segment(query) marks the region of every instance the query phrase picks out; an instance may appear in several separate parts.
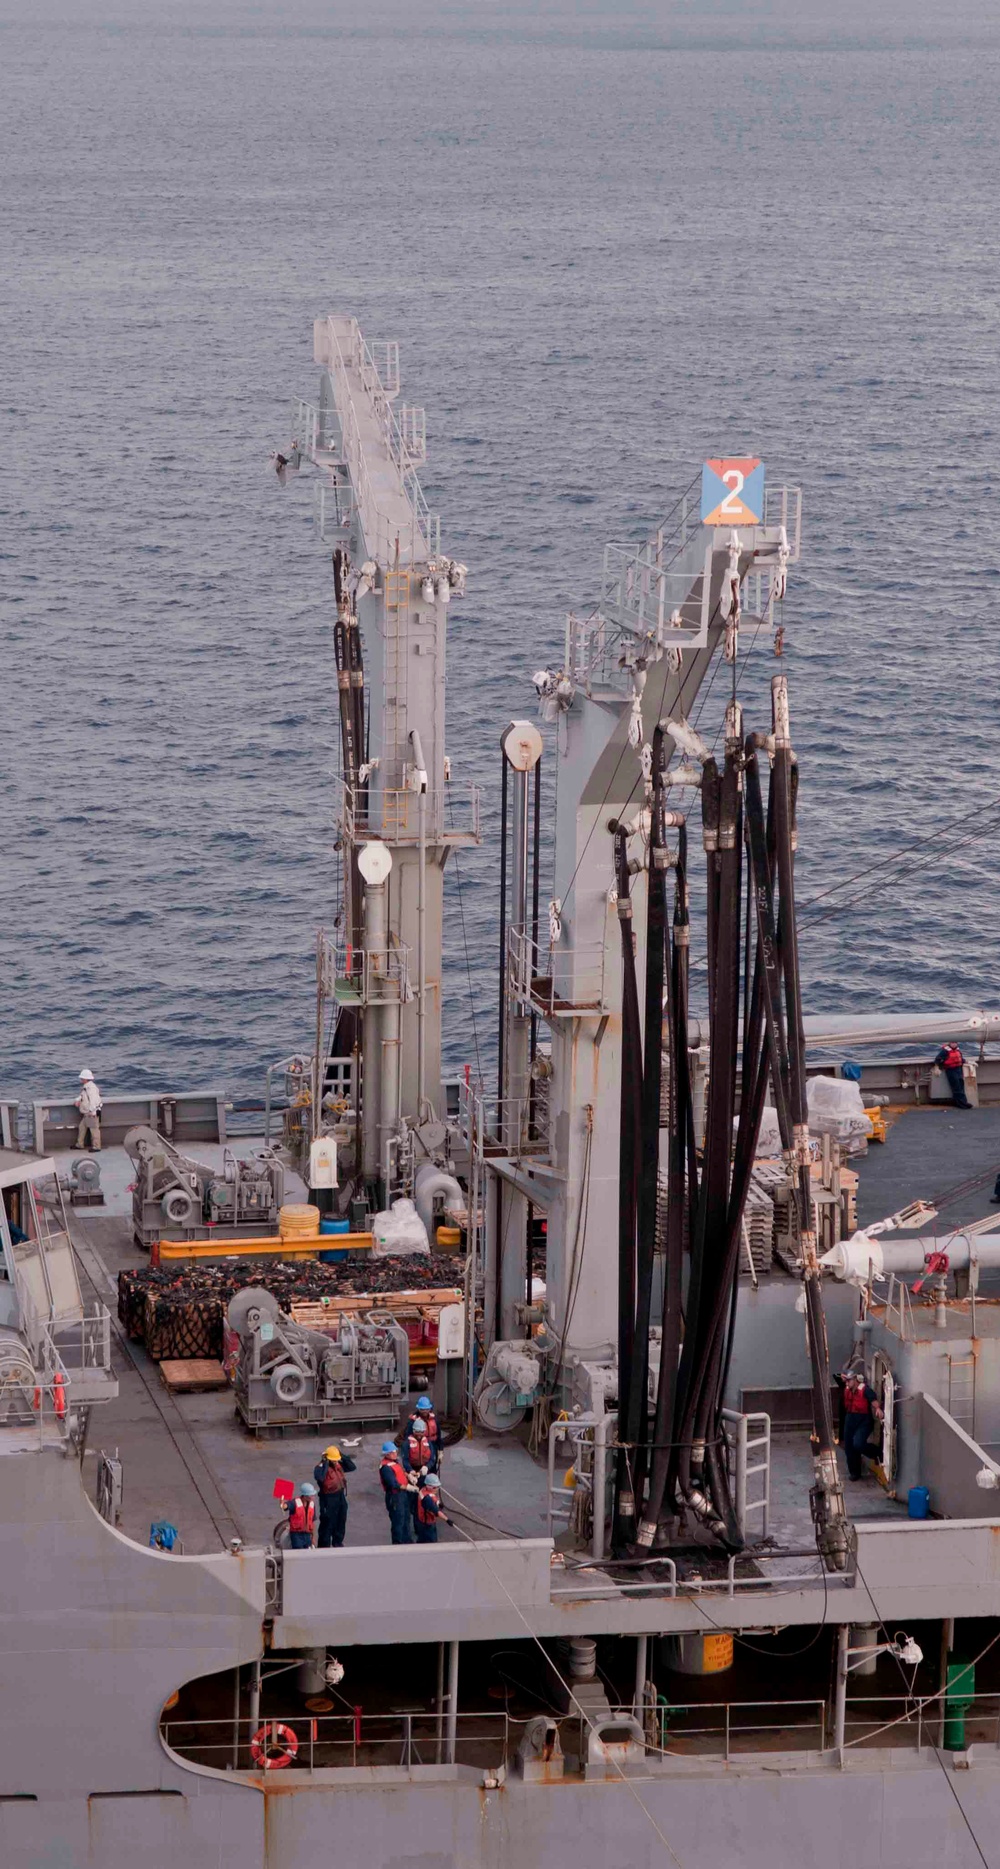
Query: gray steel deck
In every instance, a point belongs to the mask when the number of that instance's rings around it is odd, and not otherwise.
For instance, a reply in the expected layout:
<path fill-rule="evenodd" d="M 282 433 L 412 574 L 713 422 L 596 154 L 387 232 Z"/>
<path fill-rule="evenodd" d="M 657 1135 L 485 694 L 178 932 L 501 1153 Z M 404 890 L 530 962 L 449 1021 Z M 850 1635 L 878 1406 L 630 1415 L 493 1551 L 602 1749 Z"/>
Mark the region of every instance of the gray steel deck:
<path fill-rule="evenodd" d="M 152 1520 L 166 1517 L 179 1528 L 187 1553 L 217 1551 L 237 1535 L 253 1545 L 269 1541 L 280 1516 L 271 1492 L 278 1475 L 300 1483 L 308 1478 L 326 1440 L 355 1440 L 351 1429 L 254 1441 L 238 1424 L 230 1391 L 171 1398 L 145 1351 L 119 1334 L 114 1359 L 121 1386 L 118 1399 L 94 1412 L 87 1465 L 96 1471 L 96 1449 L 119 1450 L 125 1477 L 123 1531 L 145 1543 Z M 925 1197 L 1000 1164 L 1000 1108 L 959 1113 L 935 1107 L 908 1112 L 895 1123 L 885 1146 L 872 1147 L 860 1163 L 859 1220 L 872 1221 L 917 1196 Z M 459 1520 L 475 1535 L 488 1538 L 493 1530 L 526 1538 L 544 1535 L 546 1524 L 546 1473 L 516 1437 L 478 1433 L 446 1452 L 444 1485 L 475 1517 Z M 128 1223 L 130 1162 L 120 1150 L 108 1150 L 102 1158 L 107 1209 L 75 1212 L 72 1223 L 85 1287 L 115 1310 L 118 1270 L 138 1262 Z M 806 1436 L 776 1434 L 773 1441 L 770 1536 L 781 1545 L 804 1550 L 813 1544 L 808 1502 L 810 1459 Z M 388 1542 L 388 1527 L 377 1470 L 382 1431 L 369 1429 L 350 1450 L 359 1467 L 350 1481 L 349 1544 L 368 1545 Z M 906 1513 L 871 1480 L 848 1486 L 848 1507 L 858 1520 L 890 1520 Z M 990 1213 L 990 1184 L 945 1209 L 949 1226 Z M 460 1536 L 442 1525 L 442 1543 Z"/>
<path fill-rule="evenodd" d="M 389 1543 L 388 1521 L 377 1471 L 383 1430 L 367 1429 L 357 1447 L 348 1445 L 360 1432 L 348 1428 L 255 1441 L 236 1419 L 231 1390 L 172 1397 L 163 1385 L 156 1362 L 119 1330 L 113 1361 L 121 1383 L 118 1399 L 94 1412 L 90 1447 L 119 1453 L 124 1469 L 123 1532 L 145 1543 L 152 1520 L 165 1517 L 179 1528 L 186 1553 L 215 1552 L 236 1535 L 253 1545 L 268 1542 L 281 1515 L 271 1493 L 276 1476 L 300 1483 L 310 1478 L 324 1446 L 335 1439 L 357 1462 L 358 1472 L 349 1479 L 348 1541 L 360 1545 Z M 545 1532 L 547 1475 L 516 1438 L 478 1434 L 474 1442 L 458 1444 L 444 1454 L 444 1484 L 478 1517 L 515 1536 L 538 1536 Z M 138 1259 L 125 1218 L 81 1212 L 73 1216 L 72 1232 L 82 1265 L 82 1282 L 115 1311 L 118 1272 Z M 90 1454 L 88 1490 L 93 1496 L 96 1458 Z M 459 1536 L 442 1525 L 442 1542 Z M 479 1535 L 490 1536 L 485 1528 L 463 1520 Z"/>

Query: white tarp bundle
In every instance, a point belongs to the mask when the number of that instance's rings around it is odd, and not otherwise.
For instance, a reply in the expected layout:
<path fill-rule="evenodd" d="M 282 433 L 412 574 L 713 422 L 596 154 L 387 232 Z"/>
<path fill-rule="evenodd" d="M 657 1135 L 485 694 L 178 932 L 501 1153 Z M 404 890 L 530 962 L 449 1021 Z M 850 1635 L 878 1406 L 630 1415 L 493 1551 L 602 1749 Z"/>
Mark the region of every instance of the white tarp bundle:
<path fill-rule="evenodd" d="M 863 1147 L 872 1132 L 872 1125 L 865 1113 L 859 1084 L 848 1079 L 823 1076 L 809 1078 L 807 1086 L 807 1100 L 809 1127 L 813 1135 L 830 1135 L 838 1140 L 844 1152 L 851 1153 Z"/>
<path fill-rule="evenodd" d="M 372 1226 L 374 1239 L 373 1256 L 403 1256 L 419 1253 L 430 1254 L 430 1245 L 426 1229 L 411 1199 L 401 1198 L 393 1202 L 391 1208 L 375 1214 Z"/>

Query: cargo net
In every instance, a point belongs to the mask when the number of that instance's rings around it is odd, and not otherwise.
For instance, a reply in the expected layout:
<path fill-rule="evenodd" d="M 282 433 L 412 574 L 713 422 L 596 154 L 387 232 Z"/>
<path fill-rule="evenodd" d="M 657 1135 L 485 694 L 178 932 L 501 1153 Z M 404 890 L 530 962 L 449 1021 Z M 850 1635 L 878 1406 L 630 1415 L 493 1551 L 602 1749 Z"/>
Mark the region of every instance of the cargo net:
<path fill-rule="evenodd" d="M 453 1255 L 424 1255 L 381 1261 L 376 1266 L 368 1254 L 333 1265 L 252 1260 L 179 1269 L 140 1267 L 118 1273 L 118 1316 L 129 1338 L 142 1343 L 153 1360 L 223 1358 L 223 1323 L 228 1302 L 237 1291 L 258 1285 L 271 1292 L 286 1313 L 294 1302 L 321 1301 L 325 1298 L 454 1287 L 459 1264 Z"/>

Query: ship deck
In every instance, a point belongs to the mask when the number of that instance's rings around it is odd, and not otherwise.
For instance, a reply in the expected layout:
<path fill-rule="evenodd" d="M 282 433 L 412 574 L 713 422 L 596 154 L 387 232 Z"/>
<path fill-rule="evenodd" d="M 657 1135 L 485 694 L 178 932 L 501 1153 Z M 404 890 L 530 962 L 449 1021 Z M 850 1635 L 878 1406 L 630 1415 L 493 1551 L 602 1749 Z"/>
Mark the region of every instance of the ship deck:
<path fill-rule="evenodd" d="M 357 1546 L 387 1543 L 388 1526 L 377 1470 L 383 1430 L 330 1429 L 257 1441 L 238 1423 L 230 1391 L 171 1396 L 146 1351 L 117 1328 L 114 1362 L 120 1385 L 118 1398 L 95 1411 L 90 1433 L 88 1492 L 94 1494 L 97 1449 L 118 1453 L 124 1472 L 123 1532 L 145 1544 L 152 1521 L 165 1517 L 179 1529 L 186 1553 L 215 1552 L 237 1537 L 254 1546 L 269 1542 L 281 1516 L 271 1491 L 278 1476 L 300 1484 L 310 1477 L 323 1445 L 333 1437 L 351 1453 L 359 1468 L 349 1481 L 348 1543 Z M 894 1124 L 885 1146 L 873 1147 L 860 1163 L 859 1223 L 871 1222 L 904 1204 L 1000 1167 L 1000 1108 L 961 1113 L 934 1108 L 908 1111 Z M 443 1466 L 444 1489 L 466 1513 L 459 1523 L 474 1536 L 540 1537 L 547 1531 L 546 1464 L 530 1455 L 523 1434 L 492 1435 L 480 1431 L 446 1451 Z M 107 1150 L 101 1160 L 106 1208 L 74 1211 L 72 1225 L 86 1296 L 102 1299 L 115 1315 L 118 1271 L 143 1261 L 131 1238 L 128 1186 L 132 1165 L 121 1150 Z M 808 1501 L 811 1465 L 806 1434 L 775 1433 L 772 1443 L 770 1538 L 785 1551 L 808 1552 L 814 1544 Z M 883 1521 L 905 1516 L 905 1507 L 887 1496 L 872 1479 L 847 1487 L 849 1509 L 857 1519 Z M 945 1208 L 938 1229 L 960 1225 L 990 1213 L 991 1180 Z M 457 1540 L 462 1534 L 442 1525 L 441 1542 Z"/>

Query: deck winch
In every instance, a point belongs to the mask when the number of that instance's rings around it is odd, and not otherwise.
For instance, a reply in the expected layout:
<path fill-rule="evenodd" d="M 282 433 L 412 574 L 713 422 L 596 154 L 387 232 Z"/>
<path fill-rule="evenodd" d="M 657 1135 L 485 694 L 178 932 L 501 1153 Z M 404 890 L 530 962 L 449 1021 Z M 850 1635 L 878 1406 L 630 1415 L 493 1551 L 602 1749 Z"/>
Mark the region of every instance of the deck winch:
<path fill-rule="evenodd" d="M 123 1143 L 136 1168 L 133 1195 L 133 1230 L 136 1243 L 147 1252 L 157 1239 L 192 1240 L 216 1237 L 237 1236 L 263 1237 L 276 1230 L 284 1189 L 284 1168 L 270 1151 L 240 1159 L 226 1148 L 221 1170 L 184 1156 L 172 1143 L 148 1126 L 138 1125 L 127 1132 Z"/>
<path fill-rule="evenodd" d="M 240 1337 L 240 1351 L 235 1373 L 236 1412 L 248 1427 L 257 1430 L 292 1424 L 318 1424 L 394 1417 L 409 1385 L 409 1342 L 405 1331 L 390 1314 L 373 1311 L 361 1319 L 341 1317 L 328 1332 L 307 1328 L 284 1314 L 272 1294 L 259 1287 L 246 1287 L 230 1300 L 227 1313 L 229 1326 Z"/>

